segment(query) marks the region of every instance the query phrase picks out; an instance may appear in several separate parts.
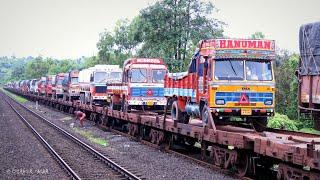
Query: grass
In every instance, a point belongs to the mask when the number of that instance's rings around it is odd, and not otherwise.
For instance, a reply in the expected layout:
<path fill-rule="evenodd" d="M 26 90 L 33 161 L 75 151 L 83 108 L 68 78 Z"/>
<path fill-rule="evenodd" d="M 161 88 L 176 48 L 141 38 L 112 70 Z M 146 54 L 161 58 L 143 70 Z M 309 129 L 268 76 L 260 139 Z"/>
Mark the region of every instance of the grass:
<path fill-rule="evenodd" d="M 91 132 L 83 130 L 77 129 L 79 128 L 74 128 L 74 131 L 79 134 L 81 135 L 90 141 L 94 143 L 105 147 L 109 145 L 107 141 L 108 140 L 106 140 L 102 138 L 98 138 L 93 136 Z"/>
<path fill-rule="evenodd" d="M 0 89 L 7 95 L 11 97 L 15 100 L 20 103 L 24 103 L 28 101 L 28 100 L 20 96 L 14 94 L 10 92 L 5 90 L 2 88 Z"/>

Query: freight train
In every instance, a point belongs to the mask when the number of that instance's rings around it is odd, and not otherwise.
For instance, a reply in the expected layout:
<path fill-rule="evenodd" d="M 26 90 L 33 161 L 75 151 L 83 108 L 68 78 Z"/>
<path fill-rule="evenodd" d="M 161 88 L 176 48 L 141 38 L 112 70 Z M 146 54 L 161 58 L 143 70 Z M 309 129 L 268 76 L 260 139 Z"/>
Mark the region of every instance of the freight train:
<path fill-rule="evenodd" d="M 210 158 L 215 166 L 234 170 L 240 176 L 257 174 L 258 167 L 268 170 L 276 170 L 278 179 L 319 179 L 320 165 L 320 136 L 282 130 L 274 130 L 268 129 L 262 133 L 255 132 L 265 130 L 266 118 L 274 114 L 274 96 L 275 86 L 272 65 L 274 57 L 274 41 L 264 40 L 214 39 L 200 41 L 198 49 L 191 60 L 188 71 L 181 73 L 169 73 L 160 59 L 133 58 L 126 61 L 123 70 L 111 80 L 105 82 L 106 87 L 107 100 L 109 107 L 91 103 L 78 103 L 78 100 L 68 101 L 55 97 L 47 97 L 43 94 L 32 92 L 30 87 L 26 92 L 23 84 L 28 84 L 27 81 L 13 82 L 6 85 L 6 89 L 30 99 L 49 105 L 63 111 L 71 113 L 75 110 L 80 110 L 86 113 L 89 119 L 96 122 L 103 127 L 118 128 L 139 139 L 146 140 L 158 145 L 164 145 L 170 149 L 176 144 L 192 146 L 197 142 L 201 144 L 201 158 L 206 159 Z M 164 114 L 157 114 L 134 110 L 130 111 L 130 106 L 139 109 L 145 106 L 155 107 L 159 101 L 148 102 L 153 95 L 157 97 L 166 98 L 166 105 L 162 104 L 165 109 Z M 225 124 L 233 115 L 247 121 L 252 120 L 255 130 L 230 126 Z M 56 76 L 54 94 L 63 93 L 62 80 L 65 74 L 61 73 Z M 129 104 L 133 100 L 139 100 L 139 104 Z M 32 82 L 42 84 L 43 78 Z M 95 80 L 94 75 L 90 75 L 88 79 Z M 38 93 L 42 86 L 36 86 Z M 163 87 L 163 96 L 159 96 L 162 92 L 161 87 Z M 254 125 L 254 121 L 258 123 L 263 125 Z M 169 108 L 170 116 L 166 115 Z M 153 84 L 145 88 L 148 83 Z M 114 99 L 118 95 L 118 102 Z M 119 105 L 116 109 L 114 105 Z M 207 125 L 211 122 L 211 126 Z"/>
<path fill-rule="evenodd" d="M 208 114 L 212 114 L 214 123 L 219 124 L 230 124 L 231 116 L 240 118 L 240 122 L 252 125 L 257 132 L 265 130 L 267 123 L 267 118 L 274 115 L 275 83 L 272 66 L 275 55 L 275 41 L 267 40 L 241 39 L 210 39 L 200 41 L 198 48 L 191 60 L 187 72 L 177 73 L 169 73 L 163 60 L 159 58 L 132 58 L 125 61 L 121 70 L 118 65 L 98 65 L 79 71 L 72 71 L 68 73 L 60 73 L 54 76 L 43 77 L 38 81 L 38 95 L 46 95 L 55 99 L 63 98 L 63 100 L 78 101 L 82 104 L 87 104 L 99 106 L 108 106 L 112 109 L 130 113 L 131 109 L 140 110 L 159 110 L 163 112 L 165 108 L 170 109 L 173 120 L 187 124 L 191 118 L 200 118 L 205 126 L 209 123 Z M 46 88 L 45 86 L 52 82 L 52 87 Z"/>

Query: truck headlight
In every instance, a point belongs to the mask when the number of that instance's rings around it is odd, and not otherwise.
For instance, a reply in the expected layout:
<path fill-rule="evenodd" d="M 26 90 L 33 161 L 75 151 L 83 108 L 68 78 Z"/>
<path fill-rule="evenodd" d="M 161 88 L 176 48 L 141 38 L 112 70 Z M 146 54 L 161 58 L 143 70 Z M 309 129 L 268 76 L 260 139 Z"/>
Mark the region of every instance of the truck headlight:
<path fill-rule="evenodd" d="M 273 101 L 271 100 L 267 100 L 263 103 L 266 105 L 272 105 L 273 103 Z"/>
<path fill-rule="evenodd" d="M 225 100 L 221 99 L 217 99 L 216 102 L 217 105 L 224 105 L 225 104 Z"/>

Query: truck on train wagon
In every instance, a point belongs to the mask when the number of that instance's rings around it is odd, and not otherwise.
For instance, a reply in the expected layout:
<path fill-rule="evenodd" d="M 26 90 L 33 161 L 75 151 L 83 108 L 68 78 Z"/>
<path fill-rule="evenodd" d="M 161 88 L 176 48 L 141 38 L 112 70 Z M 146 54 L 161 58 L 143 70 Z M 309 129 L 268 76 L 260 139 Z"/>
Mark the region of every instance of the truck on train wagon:
<path fill-rule="evenodd" d="M 45 87 L 46 81 L 46 77 L 41 77 L 39 81 L 38 80 L 38 85 L 37 89 L 38 95 L 43 96 L 46 94 Z"/>
<path fill-rule="evenodd" d="M 52 88 L 52 90 L 53 96 L 52 94 L 53 99 L 58 99 L 63 98 L 63 91 L 62 82 L 64 78 L 64 74 L 66 73 L 57 73 L 59 74 L 55 75 L 55 80 L 53 84 L 54 84 Z"/>
<path fill-rule="evenodd" d="M 28 91 L 32 94 L 36 94 L 37 93 L 36 89 L 37 91 L 37 84 L 38 80 L 37 79 L 33 79 L 31 80 L 30 80 L 29 84 L 30 90 Z"/>
<path fill-rule="evenodd" d="M 315 129 L 320 130 L 320 76 L 320 22 L 316 22 L 303 25 L 300 27 L 299 36 L 299 44 L 300 54 L 299 67 L 297 72 L 298 80 L 299 78 L 298 91 L 299 113 L 311 115 L 314 121 L 314 125 Z"/>
<path fill-rule="evenodd" d="M 87 104 L 88 102 L 91 106 L 92 104 L 99 105 L 106 105 L 107 103 L 108 96 L 107 91 L 107 80 L 113 77 L 109 76 L 113 73 L 119 73 L 120 68 L 119 65 L 94 65 L 96 66 L 85 69 L 79 72 L 79 76 L 80 94 L 80 102 L 83 104 Z"/>
<path fill-rule="evenodd" d="M 55 80 L 55 75 L 48 75 L 47 77 L 46 75 L 45 88 L 45 96 L 48 97 L 52 97 L 53 92 L 53 88 Z"/>
<path fill-rule="evenodd" d="M 65 74 L 64 78 L 62 82 L 63 92 L 63 99 L 66 100 L 70 101 L 74 100 L 78 100 L 80 95 L 80 88 L 78 80 L 79 76 L 79 71 L 77 70 L 72 70 Z"/>
<path fill-rule="evenodd" d="M 271 40 L 237 39 L 211 39 L 209 40 L 203 40 L 199 42 L 199 46 L 192 58 L 187 72 L 179 73 L 168 73 L 165 78 L 165 95 L 170 102 L 172 119 L 179 122 L 189 123 L 190 116 L 196 117 L 201 119 L 204 125 L 208 123 L 210 112 L 215 123 L 226 124 L 230 122 L 231 117 L 239 117 L 240 122 L 251 123 L 256 131 L 262 131 L 266 128 L 268 119 L 267 118 L 274 115 L 275 99 L 275 81 L 273 73 L 272 63 L 275 58 L 275 42 Z"/>
<path fill-rule="evenodd" d="M 108 85 L 108 89 L 112 89 L 112 96 L 110 104 L 109 104 L 112 109 L 122 110 L 122 111 L 126 112 L 131 110 L 131 108 L 142 110 L 146 109 L 153 110 L 163 110 L 166 103 L 166 99 L 164 96 L 164 77 L 167 72 L 167 67 L 162 59 L 156 58 L 132 58 L 125 61 L 123 67 L 122 83 L 113 83 Z"/>

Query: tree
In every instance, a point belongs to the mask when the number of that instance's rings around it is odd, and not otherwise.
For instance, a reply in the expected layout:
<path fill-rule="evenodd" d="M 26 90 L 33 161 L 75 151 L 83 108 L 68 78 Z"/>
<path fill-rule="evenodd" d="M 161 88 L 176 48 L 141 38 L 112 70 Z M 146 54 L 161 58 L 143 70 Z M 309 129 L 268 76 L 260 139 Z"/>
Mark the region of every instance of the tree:
<path fill-rule="evenodd" d="M 202 39 L 222 37 L 222 22 L 219 21 L 210 17 L 215 9 L 211 2 L 205 2 L 198 0 L 165 0 L 157 2 L 153 5 L 143 9 L 140 13 L 141 20 L 140 29 L 142 36 L 143 44 L 139 52 L 139 56 L 156 57 L 163 57 L 170 66 L 170 62 L 179 62 L 180 66 L 179 69 L 182 70 L 184 65 L 185 60 L 190 59 L 194 50 L 193 47 Z"/>
<path fill-rule="evenodd" d="M 198 42 L 203 39 L 222 37 L 222 27 L 223 23 L 210 17 L 215 9 L 212 3 L 198 0 L 162 0 L 142 10 L 139 15 L 130 22 L 127 20 L 121 20 L 117 22 L 113 32 L 106 31 L 100 34 L 100 38 L 97 44 L 99 51 L 99 57 L 104 63 L 113 64 L 113 63 L 121 65 L 126 58 L 134 56 L 145 57 L 157 57 L 164 58 L 166 62 L 171 70 L 181 70 L 189 63 L 186 60 L 190 59 Z"/>
<path fill-rule="evenodd" d="M 28 79 L 39 78 L 48 74 L 49 66 L 47 62 L 41 57 L 38 57 L 34 59 L 36 60 L 30 61 L 28 62 L 26 66 L 26 78 Z"/>
<path fill-rule="evenodd" d="M 300 57 L 296 54 L 291 54 L 280 67 L 275 67 L 275 74 L 277 87 L 276 98 L 276 111 L 280 113 L 285 114 L 291 119 L 296 119 L 298 115 L 298 111 L 297 107 L 298 101 L 297 97 L 298 87 L 298 81 L 294 74 L 298 66 L 299 58 Z"/>

